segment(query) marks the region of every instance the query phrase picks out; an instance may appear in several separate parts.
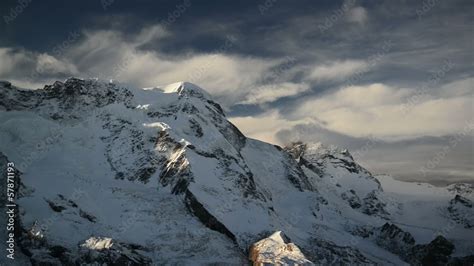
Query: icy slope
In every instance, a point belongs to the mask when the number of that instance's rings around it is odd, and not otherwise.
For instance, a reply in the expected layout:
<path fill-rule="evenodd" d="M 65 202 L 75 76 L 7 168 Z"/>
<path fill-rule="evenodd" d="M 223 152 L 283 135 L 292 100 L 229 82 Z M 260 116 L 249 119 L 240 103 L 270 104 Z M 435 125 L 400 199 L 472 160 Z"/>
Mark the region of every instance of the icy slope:
<path fill-rule="evenodd" d="M 472 210 L 468 203 L 473 192 L 461 184 L 447 189 L 461 195 L 438 199 L 440 204 L 427 209 L 425 216 L 411 216 L 417 209 L 417 203 L 390 191 L 366 170 L 356 163 L 348 151 L 316 144 L 297 143 L 284 148 L 247 138 L 227 120 L 222 109 L 207 92 L 195 85 L 183 82 L 155 88 L 134 89 L 107 82 L 71 78 L 35 91 L 22 91 L 5 82 L 0 83 L 0 153 L 9 161 L 13 161 L 21 173 L 20 214 L 22 237 L 18 242 L 32 263 L 50 262 L 54 264 L 80 263 L 181 264 L 190 265 L 215 263 L 240 265 L 248 263 L 249 249 L 255 243 L 281 230 L 314 264 L 392 264 L 417 263 L 437 250 L 445 242 L 441 240 L 430 246 L 419 246 L 430 242 L 445 222 L 454 221 L 457 225 L 447 233 L 439 232 L 455 245 L 454 254 L 459 257 L 472 254 L 471 219 L 461 214 Z M 405 257 L 395 248 L 405 244 L 406 237 L 395 243 L 385 243 L 392 231 L 405 237 L 404 231 L 411 233 L 414 240 L 403 247 L 408 251 L 423 250 L 423 257 Z M 429 225 L 422 233 L 413 229 Z M 444 258 L 450 260 L 453 256 L 447 254 Z"/>
<path fill-rule="evenodd" d="M 442 235 L 450 240 L 457 247 L 454 251 L 454 255 L 463 256 L 469 254 L 474 254 L 474 232 L 473 228 L 474 218 L 474 209 L 473 205 L 474 199 L 473 186 L 470 184 L 455 184 L 445 187 L 437 187 L 424 183 L 409 183 L 396 180 L 389 176 L 377 176 L 385 190 L 385 195 L 392 203 L 393 208 L 388 210 L 392 213 L 392 222 L 404 230 L 412 234 L 418 243 L 429 243 L 436 235 Z"/>

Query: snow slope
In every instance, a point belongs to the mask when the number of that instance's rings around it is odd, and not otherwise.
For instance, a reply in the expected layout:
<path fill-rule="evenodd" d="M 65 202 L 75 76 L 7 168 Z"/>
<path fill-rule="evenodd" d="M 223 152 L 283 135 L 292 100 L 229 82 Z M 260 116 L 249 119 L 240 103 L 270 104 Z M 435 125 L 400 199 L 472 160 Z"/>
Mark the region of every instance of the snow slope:
<path fill-rule="evenodd" d="M 385 190 L 385 193 L 391 201 L 398 204 L 398 208 L 388 209 L 392 214 L 392 222 L 404 230 L 412 234 L 416 241 L 422 243 L 428 243 L 437 235 L 442 235 L 448 238 L 456 247 L 454 254 L 462 255 L 465 254 L 474 254 L 474 238 L 473 233 L 474 211 L 472 204 L 474 197 L 471 184 L 457 184 L 444 187 L 437 187 L 424 183 L 409 183 L 396 180 L 389 176 L 377 176 Z M 466 207 L 455 199 L 460 197 L 466 199 L 471 203 L 470 207 Z"/>
<path fill-rule="evenodd" d="M 472 189 L 463 184 L 442 188 L 398 182 L 386 176 L 376 177 L 355 162 L 348 151 L 319 144 L 296 143 L 284 148 L 247 138 L 227 120 L 222 109 L 207 92 L 193 84 L 182 82 L 155 88 L 137 89 L 103 81 L 72 78 L 35 91 L 21 90 L 6 82 L 0 82 L 0 154 L 4 161 L 13 161 L 21 174 L 19 213 L 22 235 L 18 242 L 31 263 L 71 264 L 106 263 L 195 265 L 212 263 L 230 265 L 248 264 L 249 250 L 257 242 L 282 231 L 298 249 L 290 248 L 287 254 L 268 252 L 264 257 L 285 257 L 306 260 L 315 264 L 378 264 L 391 265 L 416 264 L 430 259 L 441 248 L 452 243 L 456 249 L 440 259 L 451 261 L 470 260 L 464 257 L 473 254 Z M 444 237 L 428 245 L 438 234 Z"/>

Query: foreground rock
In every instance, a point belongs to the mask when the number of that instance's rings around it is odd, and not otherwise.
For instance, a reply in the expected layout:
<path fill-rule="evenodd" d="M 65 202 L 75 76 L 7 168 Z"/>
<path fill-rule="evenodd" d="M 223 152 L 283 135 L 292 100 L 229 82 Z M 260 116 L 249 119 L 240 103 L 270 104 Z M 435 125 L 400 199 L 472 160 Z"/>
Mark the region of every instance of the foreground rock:
<path fill-rule="evenodd" d="M 280 231 L 279 231 L 266 238 L 259 241 L 251 246 L 249 258 L 255 266 L 266 265 L 270 264 L 273 265 L 315 265 L 310 261 L 306 259 L 306 258 L 299 248 L 293 243 Z"/>

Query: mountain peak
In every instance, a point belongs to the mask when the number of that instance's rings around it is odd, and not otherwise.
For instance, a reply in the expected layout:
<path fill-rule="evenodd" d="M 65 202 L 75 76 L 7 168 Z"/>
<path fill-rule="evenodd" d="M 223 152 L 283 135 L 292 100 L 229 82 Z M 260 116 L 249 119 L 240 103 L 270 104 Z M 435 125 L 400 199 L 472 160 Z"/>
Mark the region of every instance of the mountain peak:
<path fill-rule="evenodd" d="M 190 96 L 200 98 L 205 98 L 211 101 L 212 97 L 207 91 L 206 91 L 197 85 L 194 84 L 189 82 L 182 81 L 180 82 L 174 83 L 167 85 L 160 89 L 165 93 L 176 93 L 181 96 Z"/>

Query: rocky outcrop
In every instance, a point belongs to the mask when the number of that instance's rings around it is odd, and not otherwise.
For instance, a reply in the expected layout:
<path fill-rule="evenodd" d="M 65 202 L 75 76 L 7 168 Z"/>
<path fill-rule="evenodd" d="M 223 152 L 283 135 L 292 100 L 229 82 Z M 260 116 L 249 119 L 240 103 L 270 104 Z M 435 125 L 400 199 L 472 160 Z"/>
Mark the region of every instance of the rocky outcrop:
<path fill-rule="evenodd" d="M 385 223 L 381 228 L 370 228 L 362 227 L 355 231 L 354 234 L 367 238 L 373 239 L 376 244 L 393 253 L 398 255 L 402 260 L 407 262 L 411 265 L 470 265 L 469 262 L 472 263 L 474 258 L 473 256 L 459 257 L 452 257 L 451 255 L 455 248 L 453 244 L 443 236 L 438 236 L 428 244 L 416 244 L 415 240 L 411 234 L 403 230 L 399 227 L 390 223 Z"/>
<path fill-rule="evenodd" d="M 147 265 L 152 265 L 152 261 L 141 253 L 147 250 L 147 249 L 141 246 L 122 243 L 114 241 L 110 238 L 102 237 L 91 237 L 81 244 L 79 250 L 79 258 L 75 258 L 75 263 L 82 265 L 82 264 L 101 263 L 108 265 L 128 265 L 132 266 Z"/>
<path fill-rule="evenodd" d="M 383 192 L 380 183 L 371 173 L 361 166 L 357 164 L 352 156 L 346 149 L 342 149 L 335 147 L 327 147 L 319 143 L 310 145 L 300 142 L 294 142 L 283 149 L 292 156 L 297 161 L 300 166 L 319 178 L 315 178 L 309 180 L 316 189 L 322 181 L 318 179 L 320 178 L 331 179 L 329 182 L 335 185 L 325 189 L 329 189 L 338 191 L 340 196 L 350 207 L 368 215 L 386 218 L 390 215 L 386 209 L 386 204 L 379 198 L 379 194 Z"/>
<path fill-rule="evenodd" d="M 0 107 L 6 111 L 21 110 L 30 110 L 35 109 L 37 113 L 42 116 L 53 120 L 71 122 L 90 113 L 98 108 L 115 103 L 122 103 L 131 108 L 131 100 L 133 96 L 130 90 L 118 86 L 112 83 L 105 83 L 95 80 L 87 80 L 74 78 L 70 78 L 64 82 L 57 81 L 51 85 L 46 85 L 42 90 L 22 90 L 12 86 L 10 83 L 3 83 L 0 92 Z"/>
<path fill-rule="evenodd" d="M 308 258 L 314 262 L 318 265 L 376 265 L 376 263 L 367 258 L 361 251 L 353 247 L 347 246 L 340 246 L 335 244 L 331 242 L 320 239 L 315 238 L 310 241 L 308 246 L 305 246 L 305 249 L 308 253 Z"/>
<path fill-rule="evenodd" d="M 225 235 L 231 239 L 236 243 L 236 236 L 218 220 L 208 212 L 204 206 L 200 203 L 190 191 L 186 191 L 185 201 L 186 205 L 189 209 L 205 226 L 209 228 Z"/>
<path fill-rule="evenodd" d="M 256 266 L 271 265 L 315 265 L 306 258 L 299 248 L 293 243 L 291 243 L 290 239 L 280 231 L 273 233 L 272 235 L 257 242 L 250 247 L 249 256 L 250 261 Z"/>
<path fill-rule="evenodd" d="M 452 193 L 461 195 L 462 196 L 466 196 L 472 194 L 474 191 L 474 184 L 460 183 L 456 183 L 451 185 L 450 185 L 446 188 L 447 190 L 448 191 Z"/>
<path fill-rule="evenodd" d="M 451 255 L 454 249 L 454 245 L 452 243 L 442 236 L 438 236 L 428 244 L 424 245 L 418 245 L 414 246 L 410 252 L 406 255 L 406 259 L 410 264 L 415 265 L 446 265 L 451 259 Z"/>
<path fill-rule="evenodd" d="M 455 257 L 450 259 L 447 265 L 452 266 L 469 266 L 474 265 L 474 255 L 470 255 L 470 256 L 459 257 Z"/>
<path fill-rule="evenodd" d="M 366 195 L 366 196 L 363 200 L 363 205 L 362 212 L 368 215 L 376 215 L 385 218 L 387 218 L 390 214 L 385 210 L 386 204 L 380 200 L 378 195 L 379 195 L 378 191 L 373 191 Z"/>
<path fill-rule="evenodd" d="M 415 240 L 411 234 L 404 231 L 395 225 L 390 223 L 386 223 L 375 232 L 375 241 L 378 245 L 383 247 L 393 253 L 401 256 L 405 256 L 407 252 L 411 251 L 415 244 Z"/>
<path fill-rule="evenodd" d="M 357 209 L 361 207 L 362 205 L 361 201 L 354 190 L 352 189 L 348 190 L 350 191 L 344 192 L 340 195 L 342 199 L 346 200 L 353 209 Z"/>
<path fill-rule="evenodd" d="M 104 265 L 128 265 L 132 266 L 147 265 L 152 265 L 151 260 L 141 253 L 148 251 L 144 247 L 137 245 L 121 243 L 114 241 L 110 238 L 96 237 L 92 237 L 77 245 L 77 249 L 72 250 L 59 245 L 50 246 L 44 243 L 40 246 L 36 246 L 33 250 L 32 246 L 28 246 L 32 252 L 29 254 L 31 265 L 93 265 L 97 264 Z"/>
<path fill-rule="evenodd" d="M 455 195 L 455 197 L 449 202 L 449 206 L 447 208 L 447 212 L 449 216 L 452 220 L 466 228 L 474 228 L 474 210 L 472 201 L 469 199 L 460 195 Z"/>

